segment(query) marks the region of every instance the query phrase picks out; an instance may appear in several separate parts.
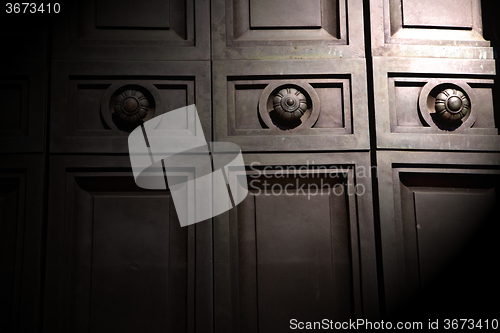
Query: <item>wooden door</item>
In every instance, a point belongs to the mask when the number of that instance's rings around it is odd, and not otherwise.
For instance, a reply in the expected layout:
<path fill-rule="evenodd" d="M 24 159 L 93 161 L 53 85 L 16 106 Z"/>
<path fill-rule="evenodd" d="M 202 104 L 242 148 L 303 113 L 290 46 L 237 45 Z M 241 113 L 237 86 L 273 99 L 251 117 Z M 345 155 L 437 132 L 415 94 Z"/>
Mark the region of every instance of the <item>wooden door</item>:
<path fill-rule="evenodd" d="M 78 1 L 53 21 L 50 94 L 51 108 L 49 145 L 50 159 L 46 279 L 45 289 L 43 330 L 47 332 L 199 332 L 212 330 L 212 221 L 183 228 L 179 224 L 170 191 L 146 191 L 135 184 L 128 154 L 128 134 L 138 125 L 168 111 L 196 103 L 207 140 L 211 139 L 211 86 L 209 12 L 209 1 Z M 132 96 L 139 100 L 141 107 L 130 113 L 123 113 L 124 99 Z"/>
<path fill-rule="evenodd" d="M 486 317 L 499 309 L 490 308 L 482 295 L 499 293 L 492 282 L 496 275 L 488 262 L 498 250 L 488 236 L 497 230 L 499 194 L 498 189 L 498 172 L 500 141 L 499 131 L 498 88 L 496 81 L 496 64 L 493 46 L 497 45 L 498 32 L 492 24 L 492 13 L 499 11 L 496 2 L 471 0 L 455 1 L 370 0 L 371 36 L 374 100 L 380 215 L 381 250 L 384 281 L 384 309 L 387 317 Z"/>
<path fill-rule="evenodd" d="M 370 145 L 366 61 L 365 57 L 363 1 L 311 1 L 306 4 L 300 1 L 217 0 L 212 2 L 213 131 L 215 140 L 235 142 L 242 148 L 247 166 L 250 196 L 230 213 L 214 218 L 214 264 L 215 330 L 219 332 L 283 332 L 292 330 L 290 320 L 319 321 L 325 318 L 377 318 L 379 314 L 374 230 L 370 170 Z M 296 119 L 284 119 L 282 103 L 295 96 L 304 101 L 303 115 Z M 353 190 L 359 184 L 367 191 L 362 194 Z"/>
<path fill-rule="evenodd" d="M 499 6 L 493 0 L 266 0 L 181 0 L 159 1 L 82 0 L 61 5 L 61 15 L 7 16 L 0 33 L 9 50 L 0 75 L 1 110 L 0 115 L 0 254 L 2 258 L 2 309 L 0 331 L 88 332 L 282 332 L 292 330 L 290 320 L 306 321 L 419 317 L 489 313 L 484 294 L 499 295 L 492 282 L 499 277 L 490 268 L 498 249 L 493 238 L 498 209 L 500 152 L 497 61 Z M 195 103 L 207 141 L 228 141 L 240 145 L 245 163 L 250 194 L 239 206 L 208 221 L 180 228 L 169 191 L 145 191 L 134 184 L 126 140 L 132 129 L 153 117 Z M 122 101 L 131 95 L 140 98 L 143 107 L 128 111 Z"/>

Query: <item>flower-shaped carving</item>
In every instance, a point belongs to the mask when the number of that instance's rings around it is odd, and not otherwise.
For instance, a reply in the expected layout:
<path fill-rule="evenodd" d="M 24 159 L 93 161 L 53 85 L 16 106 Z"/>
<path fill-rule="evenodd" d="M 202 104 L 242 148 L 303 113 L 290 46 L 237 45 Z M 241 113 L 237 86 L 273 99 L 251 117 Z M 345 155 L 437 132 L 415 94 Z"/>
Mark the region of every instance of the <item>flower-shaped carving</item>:
<path fill-rule="evenodd" d="M 470 110 L 470 102 L 466 95 L 462 91 L 450 88 L 443 91 L 439 93 L 436 97 L 435 101 L 435 105 L 436 115 L 443 121 L 449 123 L 454 123 L 464 118 L 469 114 Z"/>
<path fill-rule="evenodd" d="M 126 90 L 121 93 L 117 95 L 114 101 L 114 106 L 113 108 L 116 116 L 118 116 L 121 121 L 131 124 L 137 123 L 138 122 L 145 118 L 148 112 L 149 104 L 147 99 L 142 92 L 135 90 Z"/>
<path fill-rule="evenodd" d="M 292 121 L 300 119 L 307 109 L 307 103 L 306 98 L 302 92 L 294 88 L 285 88 L 276 93 L 273 100 L 273 106 L 274 110 L 278 115 L 281 118 L 287 121 Z"/>

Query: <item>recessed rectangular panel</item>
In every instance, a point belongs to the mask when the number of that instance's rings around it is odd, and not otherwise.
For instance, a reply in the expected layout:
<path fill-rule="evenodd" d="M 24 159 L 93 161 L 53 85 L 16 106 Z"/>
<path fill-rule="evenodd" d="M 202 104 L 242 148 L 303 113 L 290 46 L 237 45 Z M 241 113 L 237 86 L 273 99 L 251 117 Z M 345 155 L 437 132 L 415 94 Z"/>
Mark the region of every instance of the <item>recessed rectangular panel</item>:
<path fill-rule="evenodd" d="M 16 232 L 19 227 L 19 213 L 18 209 L 19 199 L 19 180 L 14 177 L 1 177 L 0 180 L 0 279 L 0 307 L 2 310 L 0 313 L 0 331 L 10 332 L 13 310 L 14 312 L 14 300 L 18 298 L 15 278 L 16 276 L 16 246 L 17 241 Z"/>
<path fill-rule="evenodd" d="M 421 121 L 417 110 L 415 106 L 418 105 L 418 100 L 420 92 L 422 89 L 423 83 L 417 82 L 395 82 L 394 86 L 395 104 L 395 109 L 397 121 L 397 126 L 406 127 L 420 127 L 427 125 Z"/>
<path fill-rule="evenodd" d="M 101 156 L 52 155 L 50 168 L 51 174 L 49 209 L 49 219 L 53 222 L 48 230 L 47 273 L 45 308 L 44 332 L 191 332 L 198 325 L 202 327 L 212 327 L 211 318 L 211 261 L 205 257 L 211 255 L 211 221 L 191 227 L 182 228 L 179 223 L 170 191 L 149 191 L 136 186 L 130 167 L 129 156 Z"/>
<path fill-rule="evenodd" d="M 379 148 L 478 151 L 490 150 L 495 151 L 500 148 L 500 139 L 495 104 L 498 93 L 495 83 L 495 62 L 490 60 L 468 59 L 457 59 L 374 57 L 374 96 L 376 120 L 377 144 Z M 444 95 L 452 92 L 462 97 L 461 114 L 453 116 L 456 121 L 450 121 L 450 115 L 455 111 L 446 109 L 441 113 L 436 112 L 441 108 L 436 103 L 436 98 L 442 91 Z"/>
<path fill-rule="evenodd" d="M 128 143 L 127 138 L 131 130 L 140 124 L 167 112 L 192 104 L 196 105 L 207 141 L 209 141 L 211 117 L 210 108 L 210 63 L 193 61 L 187 62 L 131 62 L 127 63 L 113 62 L 93 62 L 77 63 L 60 61 L 54 66 L 51 109 L 53 113 L 50 119 L 52 128 L 50 138 L 52 151 L 128 153 Z M 119 96 L 123 97 L 136 92 L 143 94 L 148 103 L 144 107 L 145 113 L 136 111 L 128 115 L 124 115 Z"/>
<path fill-rule="evenodd" d="M 169 275 L 171 269 L 169 259 L 169 205 L 170 197 L 127 195 L 99 195 L 94 198 L 94 211 L 92 255 L 92 276 L 90 326 L 93 332 L 119 331 L 124 332 L 153 331 L 169 331 L 169 322 L 174 319 L 168 317 L 169 299 Z M 179 308 L 186 302 L 185 297 L 177 300 Z"/>
<path fill-rule="evenodd" d="M 16 61 L 12 60 L 3 62 L 3 65 L 0 70 L 0 98 L 2 102 L 0 109 L 0 151 L 4 153 L 14 153 L 43 152 L 45 145 L 45 129 L 46 119 L 45 115 L 46 101 L 46 81 L 45 72 L 47 64 L 46 60 L 39 59 L 31 61 L 23 60 Z"/>
<path fill-rule="evenodd" d="M 348 240 L 348 224 L 345 219 L 345 208 L 340 204 L 342 197 L 332 198 L 332 194 L 308 195 L 293 191 L 295 195 L 260 195 L 255 198 L 256 279 L 259 332 L 279 332 L 284 330 L 291 318 L 307 317 L 311 320 L 319 320 L 323 318 L 349 316 L 350 310 L 350 285 Z M 346 306 L 340 311 L 339 303 Z M 289 179 L 290 184 L 295 180 Z"/>
<path fill-rule="evenodd" d="M 292 331 L 289 320 L 320 321 L 326 318 L 342 321 L 363 316 L 376 318 L 378 310 L 374 247 L 364 227 L 372 228 L 371 215 L 371 189 L 368 177 L 353 178 L 360 175 L 369 163 L 368 153 L 350 153 L 337 152 L 330 154 L 301 153 L 289 154 L 280 153 L 274 154 L 245 153 L 249 196 L 225 216 L 221 215 L 215 218 L 214 230 L 215 300 L 215 331 L 226 332 L 271 333 Z M 359 167 L 351 168 L 352 161 L 363 160 Z M 364 265 L 372 260 L 371 268 Z M 355 191 L 358 187 L 363 189 L 363 193 Z M 308 160 L 310 168 L 304 166 Z"/>
<path fill-rule="evenodd" d="M 436 128 L 433 124 L 438 124 L 432 119 L 425 117 L 425 112 L 429 113 L 434 113 L 431 100 L 444 88 L 439 90 L 439 86 L 435 82 L 435 75 L 431 74 L 425 74 L 429 78 L 409 77 L 404 73 L 397 75 L 390 73 L 388 81 L 389 85 L 389 98 L 391 126 L 391 132 L 401 132 L 416 133 L 425 131 L 444 132 Z M 494 103 L 493 98 L 495 91 L 493 81 L 480 79 L 457 79 L 444 77 L 437 79 L 442 82 L 446 82 L 460 89 L 457 85 L 461 85 L 472 89 L 470 92 L 469 100 L 477 101 L 473 109 L 475 120 L 472 126 L 460 126 L 459 130 L 467 130 L 472 133 L 471 128 L 478 134 L 497 134 L 495 129 L 494 112 Z M 421 108 L 422 98 L 423 94 L 427 97 L 430 106 L 426 112 L 425 108 Z M 432 94 L 427 90 L 423 88 L 427 85 L 433 86 Z M 459 131 L 452 131 L 447 134 L 453 134 Z"/>
<path fill-rule="evenodd" d="M 76 130 L 105 130 L 106 128 L 105 124 L 102 120 L 100 112 L 96 112 L 96 110 L 100 110 L 102 97 L 106 90 L 109 84 L 77 84 L 76 99 Z"/>
<path fill-rule="evenodd" d="M 498 252 L 498 243 L 493 238 L 497 235 L 500 180 L 500 153 L 377 151 L 377 175 L 379 187 L 381 244 L 384 275 L 386 314 L 392 317 L 413 313 L 419 309 L 439 315 L 439 308 L 460 309 L 465 313 L 476 312 L 482 305 L 489 310 L 488 301 L 496 284 L 495 265 L 491 265 Z"/>
<path fill-rule="evenodd" d="M 96 0 L 96 19 L 97 27 L 102 28 L 119 28 L 123 27 L 132 28 L 169 28 L 169 5 L 170 1 L 154 0 L 143 1 L 137 0 Z"/>
<path fill-rule="evenodd" d="M 496 38 L 492 26 L 498 15 L 489 4 L 499 1 L 463 0 L 371 0 L 370 5 L 372 52 L 375 58 L 395 57 L 429 59 L 439 58 L 445 61 L 449 59 L 479 60 L 494 59 L 493 45 Z M 447 67 L 442 64 L 440 69 L 443 73 L 448 71 Z M 472 68 L 467 65 L 463 68 L 468 70 Z"/>
<path fill-rule="evenodd" d="M 106 94 L 107 90 L 111 84 L 115 84 L 115 86 L 124 85 L 124 82 L 133 82 L 133 77 L 126 81 L 114 80 L 112 79 L 80 76 L 78 77 L 70 78 L 69 83 L 70 88 L 68 101 L 72 106 L 70 110 L 75 110 L 68 114 L 68 127 L 73 135 L 100 135 L 120 135 L 116 128 L 120 128 L 120 119 L 113 115 L 113 106 L 114 98 L 118 95 L 115 90 L 115 94 Z M 150 82 L 158 82 L 154 86 L 158 92 L 157 96 L 161 98 L 161 104 L 157 101 L 149 94 L 147 98 L 150 106 L 155 108 L 155 116 L 189 105 L 192 101 L 194 86 L 192 82 L 184 81 L 160 80 Z M 110 107 L 102 108 L 103 99 L 105 99 L 105 105 Z M 156 104 L 164 106 L 160 109 L 156 108 Z M 134 90 L 132 84 L 130 90 Z M 102 134 L 105 130 L 108 133 Z"/>
<path fill-rule="evenodd" d="M 287 61 L 214 61 L 214 76 L 213 93 L 214 101 L 213 112 L 216 140 L 236 143 L 245 151 L 331 150 L 333 146 L 337 150 L 357 149 L 369 147 L 368 136 L 368 124 L 366 95 L 365 62 L 358 59 L 318 60 L 295 60 Z M 280 103 L 285 101 L 278 93 L 286 88 L 289 93 L 299 97 L 304 96 L 305 102 L 289 108 L 285 107 L 288 111 L 284 113 Z M 288 119 L 290 111 L 294 112 L 293 119 Z"/>
<path fill-rule="evenodd" d="M 23 117 L 22 101 L 23 95 L 23 88 L 21 84 L 16 84 L 0 83 L 0 100 L 2 100 L 2 106 L 0 114 L 0 131 L 11 130 L 20 130 L 27 125 L 25 123 L 23 127 L 22 121 Z"/>
<path fill-rule="evenodd" d="M 261 129 L 263 127 L 258 115 L 258 102 L 262 93 L 262 91 L 267 85 L 241 85 L 237 84 L 234 88 L 235 104 L 238 109 L 235 113 L 236 129 Z"/>
<path fill-rule="evenodd" d="M 192 103 L 192 98 L 189 96 L 192 96 L 194 92 L 194 85 L 190 82 L 185 82 L 188 84 L 159 84 L 155 85 L 159 92 L 162 99 L 163 106 L 163 110 L 159 110 L 158 115 L 161 114 L 184 107 Z M 187 128 L 187 123 L 186 126 L 181 128 Z M 168 128 L 167 126 L 162 128 Z"/>
<path fill-rule="evenodd" d="M 314 128 L 344 128 L 350 121 L 351 116 L 349 112 L 344 112 L 345 105 L 344 100 L 344 88 L 342 84 L 312 84 L 318 95 L 321 102 L 321 107 L 322 111 L 319 116 L 317 121 L 314 126 Z"/>
<path fill-rule="evenodd" d="M 45 181 L 45 165 L 46 157 L 41 154 L 25 154 L 19 155 L 3 154 L 0 158 L 0 332 L 40 332 L 40 315 L 41 302 L 40 298 L 41 280 L 41 271 L 44 265 L 39 261 L 42 257 L 41 248 L 44 213 Z"/>
<path fill-rule="evenodd" d="M 212 48 L 213 58 L 217 60 L 243 59 L 252 60 L 307 59 L 364 58 L 363 0 L 358 0 L 212 0 Z"/>
<path fill-rule="evenodd" d="M 228 78 L 227 87 L 228 113 L 227 117 L 228 123 L 227 131 L 231 137 L 256 137 L 280 136 L 284 135 L 297 136 L 344 134 L 352 134 L 351 80 L 341 75 L 333 75 L 329 78 L 309 78 L 305 81 L 302 76 L 292 77 L 275 76 L 259 77 L 251 76 Z M 303 93 L 306 99 L 307 109 L 299 121 L 291 125 L 293 129 L 299 129 L 295 126 L 302 126 L 302 131 L 290 131 L 282 130 L 289 125 L 280 120 L 274 108 L 274 96 L 287 85 Z"/>
<path fill-rule="evenodd" d="M 472 28 L 473 19 L 472 18 L 472 5 L 471 0 L 402 0 L 403 10 L 403 26 L 420 26 L 432 28 L 433 27 L 468 28 Z"/>
<path fill-rule="evenodd" d="M 478 112 L 478 116 L 476 121 L 472 127 L 475 128 L 498 128 L 500 123 L 500 119 L 495 120 L 495 118 L 500 118 L 498 114 L 498 109 L 495 113 L 495 108 L 494 108 L 496 96 L 499 96 L 498 88 L 493 84 L 471 84 L 471 87 L 474 89 L 477 100 L 481 101 L 477 110 Z"/>
<path fill-rule="evenodd" d="M 181 60 L 210 60 L 210 1 L 180 0 L 122 0 L 76 0 L 61 9 L 62 15 L 57 15 L 53 23 L 53 57 L 59 59 L 86 60 L 94 59 L 144 61 Z"/>
<path fill-rule="evenodd" d="M 288 0 L 284 1 L 278 0 L 250 0 L 250 24 L 252 28 L 281 27 L 321 27 L 321 4 L 320 0 Z"/>
<path fill-rule="evenodd" d="M 461 250 L 472 238 L 494 206 L 495 200 L 495 190 L 468 190 L 462 189 L 457 191 L 452 189 L 447 191 L 443 189 L 435 192 L 415 192 L 415 210 L 418 239 L 418 253 L 421 283 L 425 286 L 452 260 L 456 260 Z"/>
<path fill-rule="evenodd" d="M 269 131 L 271 124 L 263 119 L 260 110 L 260 101 L 265 88 L 269 85 L 280 86 L 285 86 L 289 82 L 293 83 L 295 79 L 285 80 L 278 80 L 278 76 L 274 77 L 270 77 L 266 80 L 253 80 L 253 76 L 248 76 L 246 80 L 236 81 L 230 80 L 228 83 L 228 90 L 229 98 L 231 98 L 230 105 L 233 106 L 230 110 L 230 118 L 234 117 L 234 125 L 232 121 L 228 124 L 230 131 L 236 134 L 249 135 L 281 135 L 281 132 Z M 320 106 L 315 107 L 321 110 L 318 114 L 316 122 L 310 125 L 309 133 L 303 131 L 300 135 L 314 133 L 315 129 L 334 129 L 343 130 L 346 134 L 351 132 L 351 124 L 350 79 L 335 78 L 326 79 L 310 79 L 309 81 L 314 91 L 314 97 L 317 93 L 318 101 Z M 261 105 L 267 108 L 268 114 L 273 112 L 273 104 L 268 101 L 267 105 Z M 308 101 L 308 108 L 311 109 L 311 96 L 306 93 Z M 279 89 L 275 89 L 271 97 L 267 97 L 272 99 Z M 309 112 L 300 120 L 305 122 Z M 256 130 L 254 131 L 237 131 L 246 129 Z M 300 75 L 297 79 L 301 79 Z"/>

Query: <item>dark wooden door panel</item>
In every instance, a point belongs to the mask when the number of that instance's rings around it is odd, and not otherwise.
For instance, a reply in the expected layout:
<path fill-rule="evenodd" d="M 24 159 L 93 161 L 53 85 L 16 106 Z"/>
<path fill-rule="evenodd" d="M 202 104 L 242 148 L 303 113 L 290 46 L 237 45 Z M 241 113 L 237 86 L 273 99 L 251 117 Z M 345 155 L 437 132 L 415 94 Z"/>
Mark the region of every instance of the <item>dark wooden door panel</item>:
<path fill-rule="evenodd" d="M 43 155 L 3 155 L 1 159 L 0 172 L 0 307 L 0 332 L 33 332 L 38 330 L 40 311 L 39 303 L 40 299 L 42 220 L 43 221 L 44 170 Z"/>
<path fill-rule="evenodd" d="M 213 61 L 214 82 L 213 87 L 215 140 L 228 141 L 238 144 L 244 151 L 311 151 L 369 149 L 368 114 L 366 87 L 364 77 L 366 70 L 365 61 L 360 59 L 335 59 L 330 60 L 285 60 L 277 62 L 269 61 Z M 303 114 L 299 119 L 291 120 L 284 119 L 278 114 L 276 106 L 291 95 L 292 99 L 304 100 Z M 300 94 L 298 99 L 295 94 Z"/>
<path fill-rule="evenodd" d="M 357 190 L 371 187 L 367 178 L 357 178 L 357 172 L 365 167 L 366 154 L 335 154 L 322 156 L 314 155 L 315 162 L 322 168 L 297 171 L 300 161 L 313 156 L 300 154 L 293 157 L 281 153 L 273 158 L 260 155 L 244 155 L 247 164 L 261 163 L 259 169 L 252 167 L 248 170 L 249 196 L 230 213 L 216 217 L 215 242 L 215 256 L 216 330 L 220 332 L 282 332 L 290 330 L 290 320 L 294 318 L 313 321 L 328 318 L 346 319 L 360 317 L 374 317 L 378 315 L 373 231 L 370 196 L 368 192 L 355 194 L 354 184 L 358 184 Z"/>
<path fill-rule="evenodd" d="M 260 332 L 270 332 L 283 331 L 288 327 L 290 318 L 309 318 L 316 321 L 331 317 L 348 319 L 354 315 L 354 293 L 351 279 L 350 234 L 346 199 L 327 192 L 310 197 L 297 191 L 291 195 L 270 196 L 260 195 L 252 196 L 246 201 L 254 201 L 248 215 L 241 212 L 241 217 L 231 222 L 238 231 L 238 240 L 234 240 L 238 249 L 238 267 L 245 272 L 239 275 L 240 302 L 245 303 L 253 297 L 256 301 L 255 308 L 248 307 L 240 316 L 245 319 L 243 326 L 256 322 Z M 255 242 L 239 244 L 239 239 L 247 239 L 253 236 Z M 270 180 L 270 186 L 277 184 Z M 256 276 L 254 283 L 250 280 Z M 249 208 L 241 207 L 243 211 Z"/>
<path fill-rule="evenodd" d="M 459 187 L 464 175 L 457 175 L 454 180 L 455 188 L 441 190 L 436 192 L 414 191 L 416 221 L 418 244 L 418 250 L 420 277 L 420 283 L 423 288 L 432 283 L 436 275 L 439 275 L 456 256 L 460 255 L 460 251 L 466 246 L 472 236 L 480 229 L 481 225 L 495 207 L 496 198 L 500 198 L 494 185 L 483 189 L 465 189 Z M 443 211 L 444 207 L 454 207 Z M 465 203 L 461 205 L 456 203 Z"/>
<path fill-rule="evenodd" d="M 277 0 L 266 1 L 260 0 L 250 0 L 250 27 L 253 28 L 280 27 L 284 28 L 295 27 L 303 27 L 301 28 L 314 27 L 318 28 L 321 27 L 321 0 L 314 0 L 305 2 L 294 0 L 289 1 L 285 6 Z M 331 18 L 334 22 L 336 17 Z M 299 16 L 294 13 L 301 13 Z"/>
<path fill-rule="evenodd" d="M 488 39 L 492 37 L 489 24 L 483 24 L 491 13 L 491 9 L 485 4 L 489 1 L 473 0 L 462 0 L 458 1 L 444 0 L 437 1 L 425 0 L 371 0 L 370 5 L 371 35 L 373 56 L 458 58 L 469 59 L 493 59 L 493 50 Z"/>
<path fill-rule="evenodd" d="M 210 142 L 211 126 L 210 62 L 84 62 L 62 61 L 55 63 L 53 68 L 51 126 L 51 152 L 94 153 L 128 153 L 128 136 L 133 129 L 148 120 L 169 111 L 195 103 L 206 138 Z M 115 108 L 120 105 L 118 95 L 141 94 L 146 101 L 145 114 L 140 117 L 133 116 L 120 118 Z"/>
<path fill-rule="evenodd" d="M 170 28 L 170 1 L 165 1 L 153 0 L 147 1 L 127 0 L 123 1 L 109 0 L 97 1 L 95 10 L 96 16 L 96 28 L 161 28 L 166 29 Z M 175 13 L 176 16 L 181 13 Z"/>
<path fill-rule="evenodd" d="M 424 0 L 402 0 L 402 14 L 403 20 L 402 25 L 406 27 L 414 27 L 455 28 L 472 29 L 473 21 L 473 6 L 472 2 L 474 2 L 474 9 L 477 10 L 477 2 L 468 0 L 442 0 L 438 1 Z"/>
<path fill-rule="evenodd" d="M 111 331 L 130 332 L 144 331 L 153 332 L 179 332 L 210 331 L 211 321 L 211 226 L 209 221 L 185 228 L 180 227 L 170 193 L 166 191 L 147 191 L 136 186 L 130 168 L 128 157 L 52 157 L 52 175 L 49 217 L 53 222 L 49 227 L 48 270 L 46 290 L 49 295 L 46 300 L 45 331 L 51 332 L 56 330 L 78 332 L 107 332 Z M 63 206 L 65 214 L 59 214 Z"/>
<path fill-rule="evenodd" d="M 42 153 L 45 149 L 46 101 L 47 103 L 46 90 L 46 65 L 44 60 L 13 60 L 2 64 L 0 76 L 0 97 L 3 102 L 0 114 L 0 153 Z"/>
<path fill-rule="evenodd" d="M 377 139 L 378 148 L 479 151 L 500 151 L 498 96 L 498 88 L 495 83 L 496 69 L 494 60 L 436 59 L 380 57 L 374 59 L 374 89 L 378 92 L 375 96 L 375 104 Z M 449 99 L 456 95 L 464 99 L 461 102 L 463 113 L 454 118 L 453 110 L 449 108 Z"/>
<path fill-rule="evenodd" d="M 143 1 L 131 0 L 123 1 L 109 0 L 89 1 L 83 0 L 62 6 L 63 15 L 55 16 L 53 34 L 53 59 L 92 60 L 105 60 L 103 59 L 144 61 L 153 60 L 210 60 L 210 16 L 209 1 L 203 0 L 181 0 L 159 1 L 153 0 Z"/>
<path fill-rule="evenodd" d="M 186 311 L 192 304 L 188 304 L 188 291 L 193 292 L 193 280 L 189 281 L 187 274 L 193 274 L 193 267 L 188 267 L 188 237 L 187 230 L 182 230 L 171 212 L 173 206 L 170 196 L 117 194 L 95 195 L 93 208 L 94 214 L 92 236 L 92 270 L 90 304 L 90 332 L 106 332 L 117 329 L 121 332 L 132 332 L 142 330 L 165 332 L 185 332 L 188 317 Z M 191 254 L 190 262 L 194 262 Z M 170 245 L 173 251 L 169 253 Z M 170 243 L 171 238 L 176 240 Z"/>
<path fill-rule="evenodd" d="M 384 152 L 378 154 L 379 196 L 385 199 L 381 203 L 381 234 L 386 305 L 387 314 L 391 316 L 412 302 L 416 303 L 420 293 L 437 287 L 443 277 L 455 271 L 454 262 L 463 265 L 462 277 L 458 277 L 456 282 L 461 281 L 461 291 L 456 294 L 457 304 L 452 304 L 452 299 L 442 299 L 443 304 L 449 304 L 451 309 L 461 308 L 459 313 L 475 313 L 475 307 L 483 307 L 482 290 L 489 288 L 488 284 L 479 287 L 475 285 L 481 278 L 482 274 L 490 275 L 488 266 L 489 254 L 479 252 L 469 245 L 481 242 L 485 234 L 490 233 L 498 218 L 500 175 L 498 168 L 500 158 L 499 154 L 447 153 L 433 154 L 418 152 L 409 153 L 397 152 Z M 460 263 L 460 259 L 467 257 L 463 251 L 472 252 L 477 264 L 466 261 Z M 495 254 L 499 248 L 493 244 L 486 244 Z M 471 297 L 476 301 L 477 305 L 470 304 Z M 450 281 L 450 285 L 456 285 L 454 281 Z M 445 288 L 441 287 L 447 298 Z"/>
<path fill-rule="evenodd" d="M 16 271 L 16 253 L 22 245 L 16 246 L 20 238 L 16 237 L 23 211 L 19 211 L 19 203 L 18 201 L 19 195 L 24 196 L 24 193 L 19 193 L 19 185 L 24 185 L 19 183 L 20 178 L 5 177 L 1 177 L 1 197 L 0 201 L 1 223 L 0 227 L 1 232 L 0 236 L 1 270 L 2 300 L 1 306 L 2 310 L 1 324 L 2 330 L 8 331 L 12 327 L 11 323 L 19 298 L 19 267 Z M 25 205 L 21 205 L 22 209 Z"/>
<path fill-rule="evenodd" d="M 217 0 L 212 3 L 212 57 L 217 60 L 230 59 L 253 59 L 257 60 L 300 59 L 360 58 L 364 58 L 363 27 L 363 3 L 359 0 L 331 0 L 291 1 L 283 2 L 275 0 L 271 1 L 251 0 Z"/>
<path fill-rule="evenodd" d="M 483 294 L 496 292 L 490 280 L 479 276 L 491 276 L 488 263 L 499 250 L 488 239 L 488 232 L 493 233 L 495 217 L 490 216 L 498 211 L 498 170 L 500 149 L 497 68 L 493 47 L 499 42 L 494 22 L 498 9 L 498 2 L 486 0 L 435 1 L 403 0 L 370 0 L 371 50 L 373 61 L 374 120 L 377 152 L 375 152 L 378 170 L 381 247 L 386 315 L 392 318 L 399 316 L 413 318 L 485 315 L 489 310 Z M 464 153 L 445 153 L 445 151 L 470 152 Z"/>

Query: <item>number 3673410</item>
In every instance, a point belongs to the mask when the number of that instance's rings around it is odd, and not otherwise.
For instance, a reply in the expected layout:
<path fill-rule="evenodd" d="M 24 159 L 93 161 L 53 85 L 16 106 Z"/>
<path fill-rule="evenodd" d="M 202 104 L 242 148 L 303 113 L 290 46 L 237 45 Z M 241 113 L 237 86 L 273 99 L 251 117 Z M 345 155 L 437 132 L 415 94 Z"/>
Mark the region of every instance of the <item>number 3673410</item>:
<path fill-rule="evenodd" d="M 7 14 L 26 14 L 45 13 L 49 14 L 53 13 L 57 14 L 61 11 L 61 7 L 59 3 L 39 3 L 41 4 L 35 3 L 6 3 L 5 10 Z"/>

